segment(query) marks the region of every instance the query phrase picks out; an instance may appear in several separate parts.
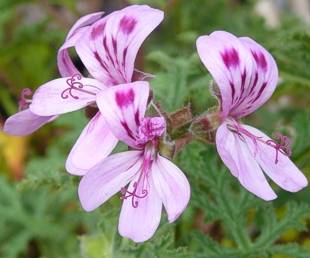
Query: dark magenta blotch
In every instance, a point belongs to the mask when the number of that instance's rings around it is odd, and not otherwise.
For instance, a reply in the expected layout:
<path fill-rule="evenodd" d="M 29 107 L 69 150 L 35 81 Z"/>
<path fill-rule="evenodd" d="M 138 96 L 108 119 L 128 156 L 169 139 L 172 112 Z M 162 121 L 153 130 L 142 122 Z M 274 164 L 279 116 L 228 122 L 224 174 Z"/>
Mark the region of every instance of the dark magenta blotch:
<path fill-rule="evenodd" d="M 134 89 L 131 89 L 127 91 L 120 91 L 116 92 L 115 98 L 117 105 L 121 108 L 127 107 L 133 103 L 134 102 L 135 94 L 133 90 Z"/>
<path fill-rule="evenodd" d="M 91 39 L 94 40 L 101 34 L 102 34 L 105 28 L 106 24 L 105 22 L 103 23 L 101 23 L 93 28 L 91 32 Z"/>
<path fill-rule="evenodd" d="M 221 56 L 226 67 L 228 68 L 235 67 L 239 66 L 240 61 L 238 52 L 237 51 L 235 48 L 230 48 L 232 49 L 226 49 L 222 54 L 221 52 Z"/>
<path fill-rule="evenodd" d="M 263 53 L 262 52 L 258 52 L 258 53 L 254 51 L 252 51 L 252 54 L 258 66 L 259 67 L 263 69 L 264 70 L 268 69 L 267 68 L 267 62 L 265 57 Z"/>
<path fill-rule="evenodd" d="M 132 33 L 132 32 L 134 29 L 137 23 L 137 21 L 134 17 L 124 16 L 121 20 L 119 26 L 122 32 L 128 35 L 128 34 Z"/>
<path fill-rule="evenodd" d="M 140 118 L 139 111 L 138 109 L 135 113 L 135 122 L 139 127 L 140 123 Z"/>

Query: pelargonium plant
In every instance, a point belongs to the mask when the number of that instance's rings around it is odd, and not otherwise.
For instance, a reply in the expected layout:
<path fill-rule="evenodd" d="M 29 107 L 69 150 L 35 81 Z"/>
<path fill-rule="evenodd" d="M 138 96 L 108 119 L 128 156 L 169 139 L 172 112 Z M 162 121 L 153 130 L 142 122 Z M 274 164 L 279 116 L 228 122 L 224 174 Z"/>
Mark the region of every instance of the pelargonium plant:
<path fill-rule="evenodd" d="M 62 77 L 46 83 L 38 88 L 30 99 L 32 92 L 28 89 L 23 90 L 19 104 L 21 110 L 6 121 L 3 130 L 9 134 L 18 135 L 26 135 L 32 133 L 61 114 L 89 107 L 95 108 L 96 112 L 77 140 L 67 159 L 66 168 L 70 174 L 82 176 L 78 190 L 82 208 L 88 211 L 94 210 L 120 191 L 123 204 L 119 220 L 119 231 L 122 236 L 129 238 L 136 242 L 142 242 L 152 238 L 161 220 L 162 205 L 164 205 L 170 223 L 174 222 L 184 211 L 190 199 L 190 185 L 185 175 L 172 161 L 185 144 L 193 140 L 203 140 L 209 143 L 215 143 L 220 157 L 231 172 L 248 191 L 269 202 L 277 197 L 264 175 L 263 171 L 280 187 L 291 192 L 296 192 L 307 186 L 307 179 L 289 158 L 291 151 L 289 138 L 277 133 L 277 140 L 273 140 L 256 128 L 243 124 L 240 120 L 258 109 L 269 99 L 276 88 L 278 80 L 278 71 L 276 63 L 270 53 L 252 39 L 245 37 L 238 38 L 228 32 L 217 31 L 197 39 L 198 54 L 214 80 L 212 92 L 218 100 L 218 106 L 194 118 L 187 106 L 173 114 L 180 114 L 177 122 L 171 123 L 171 117 L 154 98 L 148 80 L 153 77 L 134 68 L 135 61 L 139 48 L 148 35 L 160 24 L 164 16 L 162 11 L 143 5 L 133 5 L 105 16 L 101 12 L 84 16 L 74 24 L 58 53 L 57 61 L 59 70 Z M 73 46 L 89 73 L 87 78 L 75 66 L 67 50 Z M 110 154 L 119 140 L 128 146 L 128 151 Z M 172 139 L 170 132 L 180 130 L 178 123 L 184 125 L 177 138 Z"/>

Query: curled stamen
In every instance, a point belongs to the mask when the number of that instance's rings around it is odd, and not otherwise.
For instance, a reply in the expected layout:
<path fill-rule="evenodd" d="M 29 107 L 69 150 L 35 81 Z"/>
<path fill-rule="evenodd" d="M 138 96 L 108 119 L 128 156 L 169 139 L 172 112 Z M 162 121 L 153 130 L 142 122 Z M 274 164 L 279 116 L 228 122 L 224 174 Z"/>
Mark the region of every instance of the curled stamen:
<path fill-rule="evenodd" d="M 85 86 L 92 87 L 98 89 L 97 87 L 90 85 L 85 85 L 81 82 L 79 81 L 83 78 L 82 77 L 80 74 L 76 74 L 66 80 L 66 82 L 69 87 L 64 90 L 61 94 L 61 96 L 64 100 L 65 99 L 69 98 L 69 96 L 75 99 L 79 99 L 79 96 L 75 95 L 73 91 L 74 90 L 80 92 L 86 93 L 92 95 L 96 95 L 96 94 L 90 91 L 84 89 Z"/>
<path fill-rule="evenodd" d="M 122 200 L 126 200 L 127 198 L 131 198 L 132 206 L 133 208 L 137 208 L 139 203 L 139 199 L 141 199 L 146 198 L 149 192 L 146 188 L 146 186 L 151 166 L 152 166 L 153 159 L 152 157 L 153 153 L 153 149 L 152 148 L 150 149 L 146 149 L 145 153 L 144 154 L 144 158 L 142 166 L 141 165 L 139 173 L 140 171 L 139 177 L 137 181 L 133 183 L 133 190 L 129 192 L 128 188 L 124 187 L 121 190 L 121 198 Z"/>
<path fill-rule="evenodd" d="M 276 153 L 275 162 L 275 164 L 277 164 L 279 160 L 279 152 L 284 155 L 289 156 L 290 156 L 292 152 L 291 149 L 291 141 L 288 136 L 283 135 L 280 133 L 276 133 L 276 137 L 277 141 L 271 139 L 269 140 L 263 140 L 261 136 L 257 136 L 253 134 L 238 124 L 228 124 L 227 127 L 230 131 L 237 134 L 241 140 L 245 142 L 245 136 L 251 139 L 252 140 L 255 147 L 255 151 L 254 156 L 257 154 L 258 150 L 258 142 L 264 143 L 265 144 L 275 149 Z"/>
<path fill-rule="evenodd" d="M 280 143 L 280 144 L 282 148 L 281 149 L 288 155 L 286 156 L 291 156 L 292 154 L 291 146 L 292 142 L 290 138 L 289 137 L 284 135 L 279 132 L 277 132 L 276 135 L 276 137 Z"/>
<path fill-rule="evenodd" d="M 23 110 L 27 109 L 32 100 L 27 98 L 28 97 L 29 97 L 33 94 L 31 89 L 29 88 L 24 88 L 21 93 L 20 96 L 19 103 L 18 101 L 19 105 L 19 109 L 20 111 Z"/>
<path fill-rule="evenodd" d="M 259 137 L 254 135 L 245 129 L 240 126 L 241 125 L 236 124 L 232 125 L 228 124 L 227 127 L 228 129 L 234 133 L 236 133 L 243 142 L 246 142 L 246 140 L 244 136 L 246 136 L 251 139 L 255 147 L 254 157 L 258 152 L 258 145 L 257 141 L 262 141 L 261 138 L 263 137 Z"/>
<path fill-rule="evenodd" d="M 292 152 L 291 149 L 291 140 L 287 136 L 280 134 L 282 133 L 277 132 L 276 135 L 276 139 L 279 141 L 271 140 L 266 141 L 266 144 L 276 149 L 276 155 L 275 164 L 279 163 L 278 162 L 278 152 L 279 152 L 287 156 L 291 156 Z"/>
<path fill-rule="evenodd" d="M 142 199 L 146 197 L 148 195 L 148 191 L 146 189 L 142 189 L 141 195 L 137 194 L 137 189 L 139 184 L 139 180 L 138 182 L 134 182 L 133 187 L 133 191 L 131 192 L 125 187 L 124 186 L 121 190 L 121 195 L 122 193 L 121 199 L 124 200 L 130 197 L 132 198 L 132 206 L 133 208 L 137 208 L 138 206 L 138 200 L 135 199 Z"/>

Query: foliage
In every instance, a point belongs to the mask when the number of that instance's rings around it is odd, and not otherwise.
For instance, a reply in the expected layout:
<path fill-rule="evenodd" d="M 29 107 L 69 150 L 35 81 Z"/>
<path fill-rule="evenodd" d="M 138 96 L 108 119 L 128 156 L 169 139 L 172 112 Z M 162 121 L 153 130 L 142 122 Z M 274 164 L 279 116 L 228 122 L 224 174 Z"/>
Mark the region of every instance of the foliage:
<path fill-rule="evenodd" d="M 177 222 L 170 225 L 164 215 L 159 230 L 151 240 L 142 244 L 136 244 L 119 236 L 117 232 L 117 223 L 121 203 L 117 195 L 95 212 L 87 213 L 81 210 L 76 192 L 79 178 L 68 175 L 64 167 L 67 154 L 87 121 L 83 112 L 76 112 L 62 117 L 25 140 L 29 143 L 23 147 L 28 156 L 24 171 L 24 177 L 20 182 L 10 181 L 12 169 L 5 158 L 3 145 L 0 140 L 1 165 L 0 184 L 0 257 L 82 258 L 164 258 L 168 257 L 219 258 L 245 258 L 278 257 L 305 258 L 310 257 L 310 237 L 308 228 L 310 216 L 309 196 L 308 188 L 294 195 L 276 188 L 279 199 L 271 203 L 263 202 L 244 190 L 221 162 L 213 146 L 194 141 L 185 147 L 175 160 L 190 179 L 192 194 L 189 206 Z M 166 110 L 173 111 L 190 103 L 194 116 L 217 104 L 207 89 L 213 80 L 200 62 L 196 53 L 195 42 L 197 36 L 218 29 L 228 30 L 238 35 L 250 35 L 273 53 L 278 63 L 282 82 L 269 102 L 246 121 L 271 134 L 276 130 L 285 131 L 293 140 L 293 159 L 306 175 L 310 177 L 310 123 L 310 95 L 306 93 L 310 86 L 309 68 L 310 56 L 310 39 L 309 26 L 304 25 L 291 14 L 283 15 L 281 26 L 271 29 L 265 26 L 264 20 L 253 12 L 255 1 L 232 1 L 228 0 L 210 1 L 195 0 L 191 1 L 131 0 L 132 3 L 145 3 L 165 10 L 165 21 L 145 45 L 145 70 L 156 76 L 151 82 L 156 98 Z M 78 17 L 80 11 L 73 0 L 60 1 L 0 0 L 0 107 L 2 120 L 16 111 L 18 95 L 22 87 L 35 88 L 47 80 L 58 77 L 55 58 L 57 49 L 61 44 L 71 23 L 56 15 L 58 11 L 65 12 L 68 17 Z M 37 17 L 28 17 L 26 9 L 38 8 L 44 14 Z"/>

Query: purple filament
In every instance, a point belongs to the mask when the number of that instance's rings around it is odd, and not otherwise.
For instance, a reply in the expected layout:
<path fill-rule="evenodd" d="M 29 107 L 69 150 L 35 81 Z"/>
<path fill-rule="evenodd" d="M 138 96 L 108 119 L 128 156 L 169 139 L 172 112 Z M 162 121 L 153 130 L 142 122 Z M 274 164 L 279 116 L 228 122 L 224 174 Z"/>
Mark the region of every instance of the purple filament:
<path fill-rule="evenodd" d="M 263 140 L 262 137 L 257 136 L 253 134 L 239 125 L 235 124 L 233 125 L 229 125 L 228 128 L 231 131 L 237 134 L 242 141 L 245 141 L 244 135 L 252 140 L 254 144 L 256 149 L 254 155 L 258 154 L 257 153 L 258 146 L 258 142 L 260 142 L 269 146 L 275 149 L 276 153 L 275 162 L 275 164 L 277 164 L 279 160 L 279 152 L 283 154 L 284 155 L 289 156 L 292 154 L 291 147 L 291 141 L 288 136 L 282 135 L 280 132 L 276 133 L 276 138 L 278 142 L 274 140 Z"/>
<path fill-rule="evenodd" d="M 82 77 L 80 74 L 76 74 L 66 80 L 66 82 L 69 87 L 64 90 L 61 94 L 61 96 L 64 100 L 65 99 L 69 98 L 69 96 L 75 99 L 79 99 L 79 96 L 75 95 L 73 91 L 74 90 L 80 92 L 81 92 L 92 95 L 96 95 L 96 94 L 90 91 L 84 89 L 85 86 L 93 87 L 97 88 L 95 86 L 87 85 L 85 85 L 81 82 L 79 81 L 83 78 Z"/>

